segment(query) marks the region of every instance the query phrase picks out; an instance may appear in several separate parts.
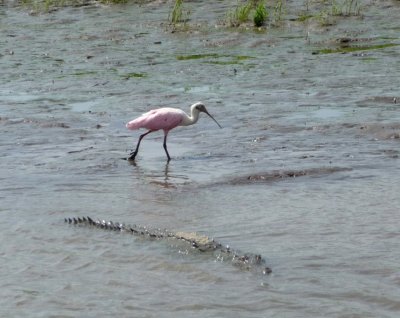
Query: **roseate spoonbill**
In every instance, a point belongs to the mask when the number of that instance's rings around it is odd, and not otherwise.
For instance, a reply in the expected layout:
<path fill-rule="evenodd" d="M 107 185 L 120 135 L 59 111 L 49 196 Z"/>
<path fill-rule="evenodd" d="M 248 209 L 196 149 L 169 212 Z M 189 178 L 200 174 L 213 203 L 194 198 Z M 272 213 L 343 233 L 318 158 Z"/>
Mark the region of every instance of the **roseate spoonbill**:
<path fill-rule="evenodd" d="M 222 127 L 207 110 L 205 106 L 202 102 L 198 102 L 190 106 L 191 114 L 190 116 L 180 109 L 166 107 L 152 110 L 127 123 L 126 126 L 129 130 L 134 130 L 142 128 L 148 129 L 148 131 L 140 136 L 135 150 L 131 152 L 130 156 L 127 160 L 134 160 L 138 152 L 141 141 L 148 134 L 161 129 L 164 130 L 164 139 L 163 146 L 169 162 L 171 159 L 167 149 L 167 136 L 170 130 L 178 126 L 186 126 L 194 124 L 198 121 L 200 112 L 204 112 L 215 121 L 220 128 Z"/>

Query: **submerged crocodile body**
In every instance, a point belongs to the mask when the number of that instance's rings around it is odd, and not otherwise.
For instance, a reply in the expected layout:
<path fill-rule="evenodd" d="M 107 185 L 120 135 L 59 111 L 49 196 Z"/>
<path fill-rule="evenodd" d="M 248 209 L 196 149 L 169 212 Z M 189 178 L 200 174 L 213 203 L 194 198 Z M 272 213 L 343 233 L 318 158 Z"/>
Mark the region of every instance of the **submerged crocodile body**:
<path fill-rule="evenodd" d="M 96 221 L 89 217 L 67 218 L 63 219 L 67 223 L 79 226 L 86 226 L 98 228 L 106 230 L 117 231 L 126 233 L 153 240 L 167 240 L 181 242 L 187 247 L 189 247 L 204 253 L 210 253 L 219 261 L 228 261 L 241 269 L 251 271 L 259 272 L 265 275 L 272 272 L 270 268 L 266 266 L 266 262 L 260 254 L 243 253 L 232 249 L 228 246 L 224 246 L 220 243 L 206 236 L 193 232 L 173 232 L 165 230 L 136 225 L 126 225 L 121 223 L 102 220 L 96 220 Z"/>

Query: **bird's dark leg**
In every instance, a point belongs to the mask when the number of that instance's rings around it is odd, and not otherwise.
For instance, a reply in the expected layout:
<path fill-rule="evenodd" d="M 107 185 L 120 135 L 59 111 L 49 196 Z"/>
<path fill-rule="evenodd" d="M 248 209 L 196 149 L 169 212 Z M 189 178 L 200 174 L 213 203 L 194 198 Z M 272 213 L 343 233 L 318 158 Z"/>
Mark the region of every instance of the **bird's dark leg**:
<path fill-rule="evenodd" d="M 149 131 L 141 135 L 140 135 L 135 151 L 131 152 L 129 158 L 128 156 L 128 160 L 135 160 L 135 158 L 138 152 L 141 141 L 145 136 L 152 132 L 153 132 L 153 130 L 149 130 Z"/>
<path fill-rule="evenodd" d="M 167 149 L 167 144 L 166 144 L 168 132 L 169 131 L 165 132 L 163 146 L 167 156 L 168 160 L 168 163 L 171 159 Z"/>

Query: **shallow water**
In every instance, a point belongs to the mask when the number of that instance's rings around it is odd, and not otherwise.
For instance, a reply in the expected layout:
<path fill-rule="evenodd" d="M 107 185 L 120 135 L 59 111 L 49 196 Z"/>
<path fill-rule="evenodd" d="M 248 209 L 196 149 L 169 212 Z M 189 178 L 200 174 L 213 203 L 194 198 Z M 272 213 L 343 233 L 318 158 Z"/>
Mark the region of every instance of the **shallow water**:
<path fill-rule="evenodd" d="M 312 54 L 325 47 L 337 47 L 334 39 L 346 36 L 370 39 L 375 44 L 398 43 L 398 18 L 400 7 L 396 2 L 384 1 L 365 8 L 365 18 L 340 18 L 337 24 L 322 28 L 310 22 L 302 24 L 287 18 L 283 26 L 262 32 L 214 27 L 230 4 L 192 3 L 192 30 L 172 33 L 165 23 L 169 8 L 164 4 L 64 8 L 48 14 L 29 15 L 27 9 L 4 4 L 0 8 L 1 23 L 0 80 L 0 197 L 2 257 L 0 312 L 2 316 L 64 317 L 116 315 L 142 317 L 270 317 L 397 317 L 400 308 L 399 241 L 399 105 L 400 95 L 398 84 L 400 67 L 398 46 L 345 54 Z M 272 271 L 270 275 L 244 271 L 209 255 L 186 250 L 167 242 L 153 241 L 119 233 L 65 225 L 64 217 L 81 215 L 208 235 L 239 250 L 263 255 Z M 168 165 L 162 147 L 162 132 L 145 137 L 135 165 L 123 160 L 134 146 L 140 133 L 126 131 L 123 123 L 156 106 L 171 106 L 188 110 L 191 103 L 201 99 L 224 128 L 220 129 L 203 115 L 196 125 L 171 131 L 168 144 L 172 160 Z"/>

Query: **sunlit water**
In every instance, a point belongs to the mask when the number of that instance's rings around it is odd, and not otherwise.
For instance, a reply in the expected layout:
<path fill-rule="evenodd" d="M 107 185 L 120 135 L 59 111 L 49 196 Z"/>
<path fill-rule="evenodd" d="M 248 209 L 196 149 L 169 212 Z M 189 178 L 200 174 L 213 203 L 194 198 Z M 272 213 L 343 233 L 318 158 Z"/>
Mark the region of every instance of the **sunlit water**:
<path fill-rule="evenodd" d="M 394 47 L 357 54 L 311 54 L 333 39 L 351 34 L 399 43 L 397 21 L 400 7 L 370 7 L 364 19 L 350 18 L 325 31 L 292 22 L 266 32 L 241 31 L 212 27 L 229 6 L 222 2 L 207 10 L 209 4 L 195 2 L 193 7 L 209 11 L 208 26 L 197 31 L 172 33 L 163 23 L 170 9 L 165 5 L 91 6 L 84 8 L 68 8 L 36 16 L 28 15 L 25 9 L 1 6 L 0 97 L 0 196 L 1 228 L 0 314 L 5 317 L 94 317 L 115 315 L 128 317 L 397 317 L 400 309 L 399 178 L 399 104 L 392 101 L 395 96 L 399 100 L 399 47 Z M 178 248 L 169 242 L 151 241 L 120 233 L 65 225 L 64 217 L 82 215 L 181 231 L 193 231 L 212 237 L 241 251 L 262 254 L 273 273 L 269 275 L 244 271 L 212 256 Z M 160 132 L 147 136 L 143 142 L 135 165 L 124 160 L 134 146 L 140 133 L 126 131 L 124 123 L 153 107 L 174 106 L 188 111 L 191 103 L 201 99 L 224 128 L 220 128 L 204 115 L 196 125 L 171 131 L 168 143 L 172 161 L 167 165 Z M 216 54 L 198 59 L 181 59 L 194 54 Z M 208 20 L 193 10 L 193 20 Z"/>

